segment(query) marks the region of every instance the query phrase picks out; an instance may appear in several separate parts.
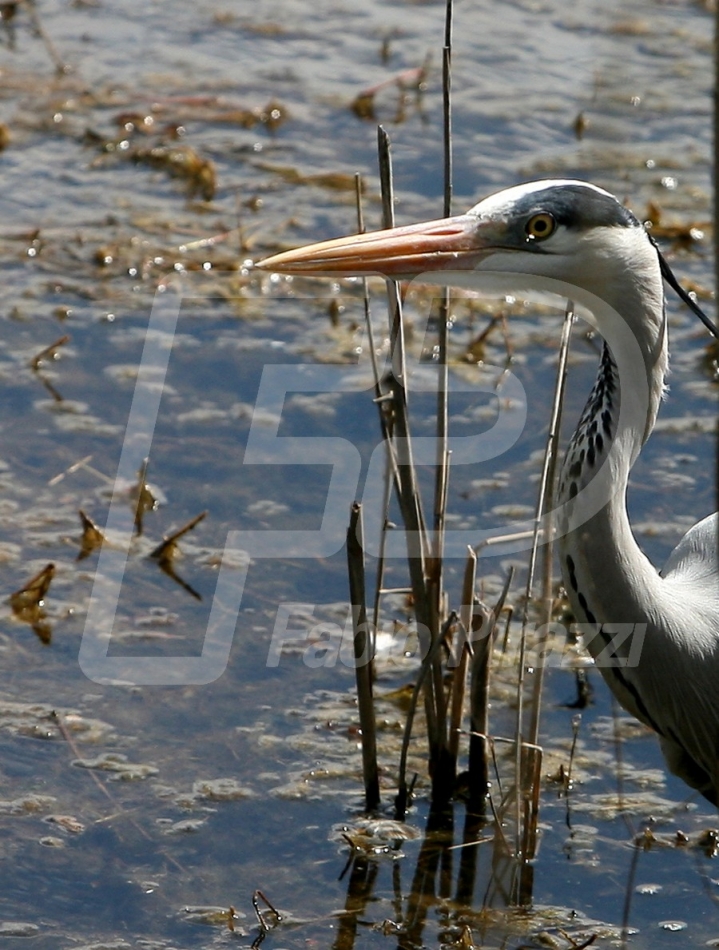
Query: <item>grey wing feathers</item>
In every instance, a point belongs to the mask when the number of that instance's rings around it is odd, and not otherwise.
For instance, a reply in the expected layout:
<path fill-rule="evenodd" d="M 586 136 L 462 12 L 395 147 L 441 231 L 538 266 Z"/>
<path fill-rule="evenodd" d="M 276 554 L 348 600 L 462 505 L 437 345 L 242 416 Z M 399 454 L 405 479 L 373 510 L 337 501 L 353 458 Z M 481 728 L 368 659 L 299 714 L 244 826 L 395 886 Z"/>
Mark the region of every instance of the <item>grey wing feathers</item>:
<path fill-rule="evenodd" d="M 716 512 L 694 525 L 685 535 L 672 552 L 660 573 L 664 577 L 683 575 L 687 581 L 709 583 L 714 582 L 716 586 L 716 595 L 719 600 L 719 512 Z"/>

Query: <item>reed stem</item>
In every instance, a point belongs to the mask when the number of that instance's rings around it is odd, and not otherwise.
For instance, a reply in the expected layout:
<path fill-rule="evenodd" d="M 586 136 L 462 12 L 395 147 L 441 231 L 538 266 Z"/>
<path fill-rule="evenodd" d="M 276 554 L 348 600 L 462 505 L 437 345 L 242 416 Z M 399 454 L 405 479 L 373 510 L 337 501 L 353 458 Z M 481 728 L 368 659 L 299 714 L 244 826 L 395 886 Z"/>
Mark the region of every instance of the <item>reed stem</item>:
<path fill-rule="evenodd" d="M 347 550 L 350 596 L 353 624 L 353 646 L 361 737 L 362 759 L 366 812 L 374 812 L 379 808 L 380 802 L 376 736 L 376 723 L 373 696 L 374 660 L 374 637 L 368 627 L 366 609 L 365 572 L 361 505 L 355 502 L 352 506 L 347 538 Z"/>

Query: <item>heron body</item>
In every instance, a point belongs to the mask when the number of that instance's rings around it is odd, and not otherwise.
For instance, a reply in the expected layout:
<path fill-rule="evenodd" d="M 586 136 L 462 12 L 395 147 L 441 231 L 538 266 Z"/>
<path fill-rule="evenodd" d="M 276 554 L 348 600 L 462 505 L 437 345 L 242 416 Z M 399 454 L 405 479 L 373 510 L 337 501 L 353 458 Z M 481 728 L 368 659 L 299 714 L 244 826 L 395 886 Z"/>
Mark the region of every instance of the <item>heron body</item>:
<path fill-rule="evenodd" d="M 423 282 L 510 291 L 547 290 L 582 304 L 604 342 L 597 378 L 566 453 L 560 476 L 557 525 L 562 575 L 571 607 L 583 630 L 586 644 L 608 685 L 625 708 L 657 733 L 669 768 L 717 805 L 719 792 L 719 515 L 713 513 L 688 531 L 659 573 L 641 550 L 630 528 L 625 497 L 631 468 L 653 428 L 663 393 L 669 357 L 662 268 L 658 251 L 635 216 L 605 190 L 581 181 L 549 180 L 518 185 L 484 199 L 465 215 L 335 240 L 280 254 L 258 264 L 268 270 L 312 276 L 382 275 L 399 279 L 422 275 Z"/>

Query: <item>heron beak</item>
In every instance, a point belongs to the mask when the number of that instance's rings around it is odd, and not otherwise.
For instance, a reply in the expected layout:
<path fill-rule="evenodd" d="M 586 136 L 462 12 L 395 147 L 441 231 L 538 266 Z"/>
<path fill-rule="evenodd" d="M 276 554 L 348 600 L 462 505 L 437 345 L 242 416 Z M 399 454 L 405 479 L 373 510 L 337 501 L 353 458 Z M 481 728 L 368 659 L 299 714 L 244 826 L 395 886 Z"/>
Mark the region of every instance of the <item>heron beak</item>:
<path fill-rule="evenodd" d="M 295 275 L 325 277 L 380 275 L 396 279 L 410 278 L 426 272 L 446 270 L 469 270 L 501 244 L 498 222 L 484 221 L 475 215 L 468 213 L 453 217 L 412 225 L 344 237 L 281 253 L 258 262 L 255 266 L 261 269 Z"/>

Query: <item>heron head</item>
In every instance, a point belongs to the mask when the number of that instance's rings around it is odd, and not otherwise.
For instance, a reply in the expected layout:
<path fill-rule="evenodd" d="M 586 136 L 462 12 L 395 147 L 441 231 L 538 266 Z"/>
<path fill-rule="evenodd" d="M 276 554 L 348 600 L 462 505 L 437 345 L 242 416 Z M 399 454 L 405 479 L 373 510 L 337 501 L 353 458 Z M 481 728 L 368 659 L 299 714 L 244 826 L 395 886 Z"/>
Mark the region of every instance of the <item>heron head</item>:
<path fill-rule="evenodd" d="M 463 215 L 337 239 L 286 252 L 259 262 L 258 267 L 283 273 L 310 276 L 358 276 L 377 274 L 397 279 L 415 278 L 439 285 L 458 285 L 504 291 L 530 289 L 547 290 L 580 300 L 584 291 L 613 305 L 621 301 L 631 304 L 635 294 L 661 308 L 662 284 L 657 253 L 638 219 L 608 192 L 586 182 L 569 180 L 546 180 L 517 185 L 487 197 Z"/>

